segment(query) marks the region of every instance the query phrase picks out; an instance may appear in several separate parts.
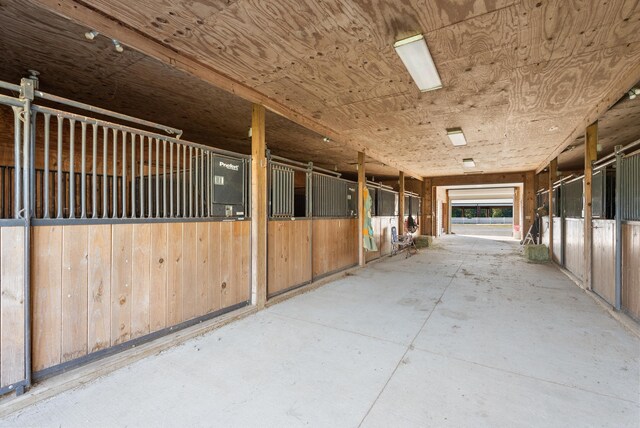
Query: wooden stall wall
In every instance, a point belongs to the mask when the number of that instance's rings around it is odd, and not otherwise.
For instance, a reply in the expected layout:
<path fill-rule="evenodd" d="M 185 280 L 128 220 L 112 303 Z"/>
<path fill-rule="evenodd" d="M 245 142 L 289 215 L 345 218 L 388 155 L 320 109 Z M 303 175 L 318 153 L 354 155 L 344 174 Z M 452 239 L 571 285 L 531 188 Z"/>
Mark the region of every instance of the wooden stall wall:
<path fill-rule="evenodd" d="M 250 221 L 231 222 L 201 222 L 100 225 L 35 226 L 32 233 L 32 258 L 33 368 L 36 372 L 193 319 L 249 300 L 250 274 Z"/>
<path fill-rule="evenodd" d="M 393 226 L 397 226 L 398 216 L 389 216 L 387 217 L 380 217 L 380 239 L 379 248 L 381 256 L 390 255 L 392 251 L 392 236 L 391 229 Z"/>
<path fill-rule="evenodd" d="M 374 235 L 374 240 L 377 247 L 377 251 L 365 251 L 365 261 L 368 262 L 377 259 L 381 257 L 381 217 L 374 216 L 371 219 Z"/>
<path fill-rule="evenodd" d="M 545 245 L 549 248 L 549 216 L 544 216 L 542 217 L 541 218 L 541 227 L 540 231 L 541 237 L 541 244 Z M 555 253 L 555 248 L 554 251 Z"/>
<path fill-rule="evenodd" d="M 24 321 L 25 317 L 24 302 L 24 227 L 0 227 L 0 234 L 0 366 L 0 387 L 7 387 L 25 379 L 24 354 Z"/>
<path fill-rule="evenodd" d="M 593 226 L 592 245 L 592 288 L 596 293 L 611 305 L 615 305 L 615 244 L 616 246 L 615 220 L 600 220 L 596 219 L 592 221 Z"/>
<path fill-rule="evenodd" d="M 398 216 L 374 216 L 372 220 L 374 231 L 374 237 L 378 250 L 374 252 L 366 252 L 365 255 L 367 262 L 377 259 L 383 256 L 391 254 L 392 250 L 391 240 L 392 242 L 391 226 L 397 226 Z"/>
<path fill-rule="evenodd" d="M 565 268 L 582 281 L 584 278 L 583 274 L 584 270 L 584 227 L 583 229 L 584 219 L 569 218 L 565 218 Z"/>
<path fill-rule="evenodd" d="M 314 278 L 334 272 L 356 265 L 358 262 L 358 242 L 357 219 L 345 218 L 337 219 L 313 219 L 313 237 L 312 241 L 313 253 L 313 276 Z"/>
<path fill-rule="evenodd" d="M 268 222 L 268 293 L 270 297 L 296 286 L 310 282 L 312 278 L 311 245 L 312 220 L 300 220 L 273 220 Z"/>
<path fill-rule="evenodd" d="M 622 255 L 623 259 L 622 280 L 622 307 L 631 317 L 640 322 L 640 222 L 629 222 L 623 224 L 622 231 Z"/>
<path fill-rule="evenodd" d="M 562 219 L 558 217 L 553 217 L 553 258 L 556 263 L 561 264 L 562 260 L 561 260 L 563 245 L 563 223 Z"/>

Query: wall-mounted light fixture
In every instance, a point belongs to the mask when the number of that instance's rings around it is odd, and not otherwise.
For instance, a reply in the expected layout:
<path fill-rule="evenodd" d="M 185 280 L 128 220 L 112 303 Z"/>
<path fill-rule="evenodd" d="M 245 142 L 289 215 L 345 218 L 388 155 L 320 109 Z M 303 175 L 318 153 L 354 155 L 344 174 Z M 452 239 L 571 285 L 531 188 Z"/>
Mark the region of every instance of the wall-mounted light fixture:
<path fill-rule="evenodd" d="M 463 159 L 463 167 L 466 168 L 474 168 L 476 165 L 473 159 L 471 158 L 467 158 Z"/>
<path fill-rule="evenodd" d="M 453 146 L 463 146 L 467 144 L 467 142 L 463 132 L 461 128 L 448 128 L 447 131 L 447 135 L 451 142 Z"/>
<path fill-rule="evenodd" d="M 91 31 L 87 31 L 84 35 L 86 39 L 90 40 L 94 40 L 97 35 L 100 33 L 94 30 L 89 30 Z"/>
<path fill-rule="evenodd" d="M 118 53 L 122 53 L 124 50 L 123 46 L 121 44 L 118 40 L 114 39 L 112 39 L 113 44 L 115 49 Z"/>
<path fill-rule="evenodd" d="M 434 62 L 423 35 L 419 34 L 408 38 L 397 41 L 394 45 L 396 52 L 401 59 L 420 91 L 424 92 L 442 88 L 442 83 Z"/>

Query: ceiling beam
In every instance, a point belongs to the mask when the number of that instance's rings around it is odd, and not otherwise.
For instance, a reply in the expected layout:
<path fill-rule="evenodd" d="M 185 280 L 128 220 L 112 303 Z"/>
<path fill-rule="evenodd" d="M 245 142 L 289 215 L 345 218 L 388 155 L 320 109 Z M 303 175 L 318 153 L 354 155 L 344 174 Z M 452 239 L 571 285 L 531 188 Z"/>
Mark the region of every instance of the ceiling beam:
<path fill-rule="evenodd" d="M 545 159 L 536 170 L 536 174 L 547 168 L 551 160 L 555 159 L 571 144 L 581 135 L 585 135 L 585 129 L 591 124 L 598 120 L 636 84 L 640 81 L 640 63 L 637 63 L 627 69 L 629 70 L 617 79 L 615 84 L 611 89 L 588 113 L 583 120 L 579 122 L 569 136 L 549 155 Z"/>
<path fill-rule="evenodd" d="M 433 186 L 448 186 L 471 185 L 481 185 L 524 183 L 526 178 L 527 172 L 516 172 L 514 173 L 501 173 L 479 174 L 470 174 L 451 176 L 445 176 L 433 177 L 431 178 Z"/>
<path fill-rule="evenodd" d="M 266 108 L 302 126 L 338 142 L 342 142 L 358 152 L 365 152 L 368 156 L 399 170 L 403 171 L 419 180 L 423 180 L 421 175 L 407 169 L 394 160 L 380 155 L 352 138 L 347 138 L 331 128 L 285 105 L 174 49 L 138 30 L 130 27 L 115 18 L 92 8 L 80 0 L 32 0 L 32 2 L 54 13 L 102 34 L 119 41 L 123 44 L 163 63 L 190 74 L 208 83 L 233 94 L 252 103 L 261 104 Z"/>

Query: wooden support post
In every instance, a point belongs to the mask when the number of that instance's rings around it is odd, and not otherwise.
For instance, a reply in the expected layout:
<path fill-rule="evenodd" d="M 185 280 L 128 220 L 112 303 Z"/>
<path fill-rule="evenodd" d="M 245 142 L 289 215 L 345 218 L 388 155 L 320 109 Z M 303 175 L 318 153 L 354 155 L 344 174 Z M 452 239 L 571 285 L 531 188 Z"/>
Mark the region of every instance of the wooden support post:
<path fill-rule="evenodd" d="M 527 231 L 522 231 L 521 212 L 522 200 L 521 196 L 522 192 L 519 186 L 514 188 L 513 208 L 512 212 L 513 218 L 513 230 L 512 234 L 515 239 L 522 239 Z"/>
<path fill-rule="evenodd" d="M 554 238 L 553 233 L 553 215 L 555 208 L 553 204 L 553 185 L 557 178 L 557 165 L 558 163 L 557 158 L 554 158 L 549 165 L 548 184 L 548 206 L 549 228 L 548 234 L 549 238 L 549 259 L 553 261 L 553 242 Z"/>
<path fill-rule="evenodd" d="M 402 235 L 404 232 L 405 195 L 405 181 L 404 172 L 400 170 L 399 175 L 399 191 L 398 212 L 399 210 L 398 216 L 397 231 L 398 235 Z"/>
<path fill-rule="evenodd" d="M 267 292 L 267 271 L 266 267 L 267 257 L 267 171 L 265 129 L 265 107 L 254 103 L 252 110 L 252 149 L 251 172 L 251 259 L 252 273 L 251 277 L 252 297 L 252 303 L 259 308 L 265 307 Z"/>
<path fill-rule="evenodd" d="M 530 171 L 525 173 L 522 202 L 523 216 L 522 232 L 524 236 L 535 221 L 535 190 L 534 181 L 535 171 Z"/>
<path fill-rule="evenodd" d="M 598 127 L 597 121 L 587 127 L 586 131 L 585 146 L 584 188 L 584 196 L 585 200 L 584 209 L 584 264 L 585 268 L 584 277 L 584 288 L 588 290 L 592 290 L 592 238 L 593 234 L 592 223 L 592 181 L 593 171 L 592 162 L 597 159 Z"/>
<path fill-rule="evenodd" d="M 439 236 L 438 225 L 438 208 L 437 187 L 433 186 L 433 181 L 432 179 L 431 204 L 432 224 L 431 222 L 432 230 L 432 236 L 436 237 Z"/>
<path fill-rule="evenodd" d="M 444 233 L 446 234 L 450 234 L 450 215 L 451 211 L 450 206 L 449 191 L 447 188 L 446 192 L 445 203 L 444 203 L 442 212 L 443 220 L 442 218 Z"/>
<path fill-rule="evenodd" d="M 365 215 L 364 208 L 364 192 L 366 183 L 365 166 L 365 156 L 364 152 L 358 152 L 358 193 L 359 197 L 358 206 L 358 246 L 357 244 L 359 265 L 364 267 L 366 262 L 363 241 L 363 236 Z"/>
<path fill-rule="evenodd" d="M 421 199 L 422 197 L 421 206 L 420 233 L 423 235 L 433 235 L 432 226 L 433 217 L 432 200 L 432 189 L 431 178 L 424 177 L 422 183 Z"/>

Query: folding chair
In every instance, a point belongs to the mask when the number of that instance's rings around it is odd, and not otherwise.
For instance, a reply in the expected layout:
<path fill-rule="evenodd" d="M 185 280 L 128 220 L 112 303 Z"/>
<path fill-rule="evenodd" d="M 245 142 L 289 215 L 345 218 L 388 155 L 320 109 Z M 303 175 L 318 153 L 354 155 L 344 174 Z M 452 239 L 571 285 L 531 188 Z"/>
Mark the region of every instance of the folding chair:
<path fill-rule="evenodd" d="M 392 226 L 391 230 L 392 236 L 392 255 L 395 255 L 404 250 L 407 250 L 406 257 L 407 259 L 412 253 L 417 254 L 418 250 L 413 239 L 413 236 L 409 233 L 402 236 L 398 236 L 396 227 Z"/>

